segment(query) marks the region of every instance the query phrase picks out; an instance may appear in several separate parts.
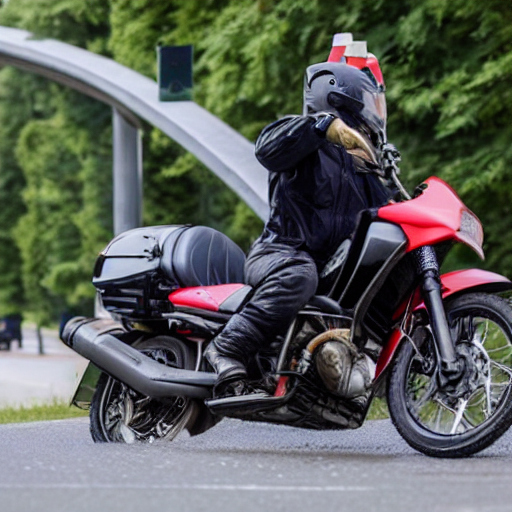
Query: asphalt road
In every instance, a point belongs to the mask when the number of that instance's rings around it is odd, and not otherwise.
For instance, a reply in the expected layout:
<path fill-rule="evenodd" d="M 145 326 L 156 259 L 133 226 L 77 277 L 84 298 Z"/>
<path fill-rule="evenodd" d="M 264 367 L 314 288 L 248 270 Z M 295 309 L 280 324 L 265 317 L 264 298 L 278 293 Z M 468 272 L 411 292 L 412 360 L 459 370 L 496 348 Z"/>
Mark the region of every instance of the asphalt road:
<path fill-rule="evenodd" d="M 491 512 L 512 511 L 512 433 L 506 434 L 501 440 L 478 456 L 463 460 L 442 460 L 429 458 L 416 453 L 401 440 L 388 420 L 368 422 L 361 430 L 342 432 L 315 432 L 280 426 L 225 420 L 203 435 L 191 438 L 184 434 L 171 443 L 124 445 L 94 444 L 89 435 L 87 418 L 71 420 L 0 426 L 0 508 L 1 512 L 164 511 L 250 512 L 255 511 L 331 511 L 370 512 L 374 511 Z"/>
<path fill-rule="evenodd" d="M 153 512 L 308 511 L 392 512 L 411 511 L 445 512 L 497 512 L 512 510 L 512 431 L 480 455 L 464 460 L 444 460 L 432 459 L 416 453 L 401 440 L 389 421 L 368 422 L 360 430 L 341 432 L 316 432 L 271 425 L 225 420 L 203 435 L 191 439 L 185 433 L 172 443 L 156 443 L 152 445 L 97 445 L 91 441 L 87 417 L 83 419 L 0 426 L 0 512 Z M 86 362 L 62 344 L 53 332 L 44 332 L 44 355 L 40 355 L 34 333 L 27 328 L 23 347 L 0 352 L 0 403 L 28 404 L 56 399 L 68 400 Z"/>

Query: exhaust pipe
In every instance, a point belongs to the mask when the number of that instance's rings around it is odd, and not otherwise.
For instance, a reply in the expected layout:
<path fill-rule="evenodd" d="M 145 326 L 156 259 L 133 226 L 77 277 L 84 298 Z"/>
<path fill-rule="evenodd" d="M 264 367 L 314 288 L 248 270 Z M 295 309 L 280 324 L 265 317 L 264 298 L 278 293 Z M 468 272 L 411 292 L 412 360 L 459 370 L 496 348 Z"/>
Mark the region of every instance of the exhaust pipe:
<path fill-rule="evenodd" d="M 183 396 L 193 398 L 206 398 L 211 397 L 212 388 L 216 380 L 216 374 L 168 367 L 159 363 L 122 341 L 118 336 L 125 332 L 120 324 L 110 319 L 75 317 L 66 323 L 62 331 L 61 338 L 66 345 L 108 374 L 142 394 L 154 398 L 161 398 L 175 396 Z"/>

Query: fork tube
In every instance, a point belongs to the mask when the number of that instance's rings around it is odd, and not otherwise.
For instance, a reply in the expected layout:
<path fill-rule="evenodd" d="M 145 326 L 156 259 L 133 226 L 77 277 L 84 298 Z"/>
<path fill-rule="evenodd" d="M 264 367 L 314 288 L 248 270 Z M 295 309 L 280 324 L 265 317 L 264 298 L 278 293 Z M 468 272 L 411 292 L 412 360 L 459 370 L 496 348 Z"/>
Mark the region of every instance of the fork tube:
<path fill-rule="evenodd" d="M 422 279 L 422 293 L 430 319 L 433 335 L 440 355 L 442 372 L 446 375 L 459 373 L 459 367 L 445 311 L 443 305 L 438 261 L 434 249 L 430 246 L 426 246 L 415 250 L 417 268 L 418 272 Z"/>

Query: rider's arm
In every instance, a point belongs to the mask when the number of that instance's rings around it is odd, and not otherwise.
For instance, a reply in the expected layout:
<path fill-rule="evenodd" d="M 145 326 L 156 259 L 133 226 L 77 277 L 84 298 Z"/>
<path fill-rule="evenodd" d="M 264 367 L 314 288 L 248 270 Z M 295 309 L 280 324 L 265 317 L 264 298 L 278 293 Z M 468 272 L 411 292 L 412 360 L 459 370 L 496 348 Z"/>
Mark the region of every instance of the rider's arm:
<path fill-rule="evenodd" d="M 287 116 L 265 127 L 256 141 L 256 156 L 260 163 L 270 170 L 276 172 L 288 170 L 293 167 L 310 154 L 317 150 L 325 141 L 327 129 L 335 118 L 331 115 L 317 115 L 313 116 Z"/>

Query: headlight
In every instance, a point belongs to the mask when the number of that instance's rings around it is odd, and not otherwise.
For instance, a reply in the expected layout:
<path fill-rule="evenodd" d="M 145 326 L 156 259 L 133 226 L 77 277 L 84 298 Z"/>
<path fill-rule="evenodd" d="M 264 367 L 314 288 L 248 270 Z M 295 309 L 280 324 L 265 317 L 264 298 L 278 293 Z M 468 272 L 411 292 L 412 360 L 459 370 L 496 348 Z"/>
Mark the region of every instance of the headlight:
<path fill-rule="evenodd" d="M 462 210 L 461 214 L 460 225 L 457 238 L 462 242 L 469 246 L 484 260 L 484 255 L 482 247 L 483 243 L 483 231 L 482 226 L 478 218 L 473 213 L 468 210 Z"/>

